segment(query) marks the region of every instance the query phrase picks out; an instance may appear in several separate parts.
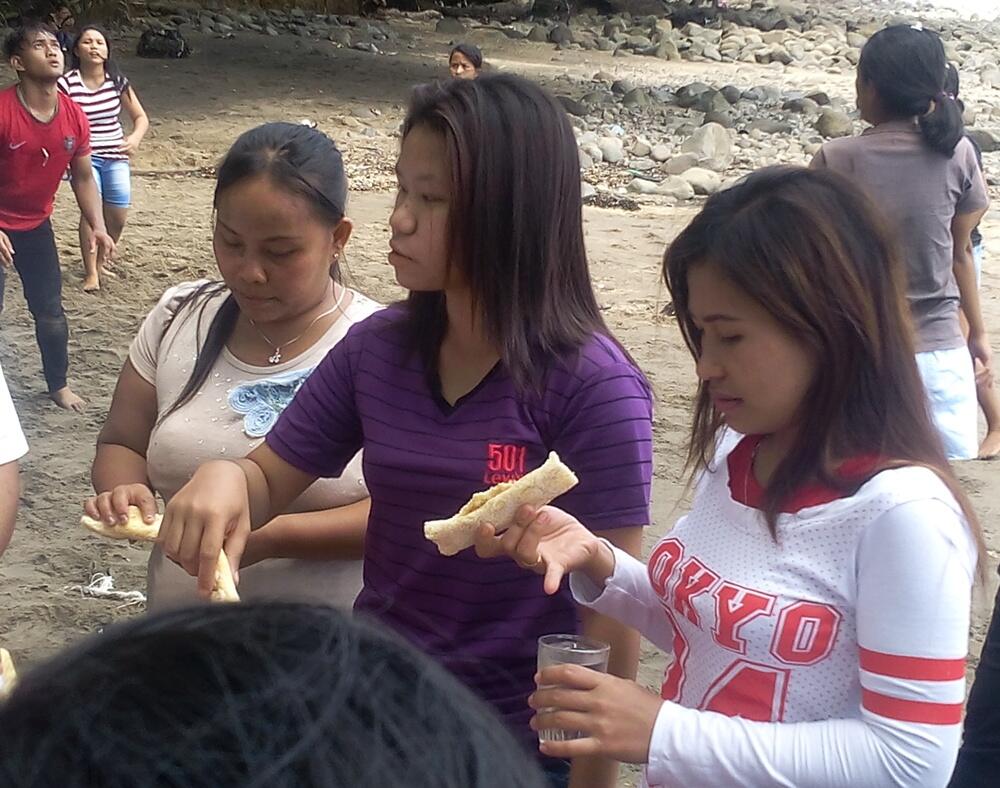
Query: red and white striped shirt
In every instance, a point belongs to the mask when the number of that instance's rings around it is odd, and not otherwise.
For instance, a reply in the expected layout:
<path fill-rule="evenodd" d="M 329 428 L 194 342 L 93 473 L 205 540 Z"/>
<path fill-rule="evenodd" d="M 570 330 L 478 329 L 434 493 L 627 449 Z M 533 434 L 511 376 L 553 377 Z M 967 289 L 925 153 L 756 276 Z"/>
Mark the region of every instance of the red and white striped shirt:
<path fill-rule="evenodd" d="M 648 786 L 794 786 L 798 788 L 856 788 L 860 786 L 946 786 L 960 741 L 971 594 L 976 562 L 975 545 L 955 499 L 934 472 L 917 466 L 881 471 L 846 498 L 816 486 L 779 517 L 777 541 L 772 537 L 756 504 L 760 493 L 751 471 L 754 438 L 746 438 L 702 477 L 692 509 L 654 549 L 646 566 L 618 550 L 615 571 L 600 594 L 583 575 L 573 574 L 570 585 L 579 601 L 639 629 L 649 640 L 673 656 L 662 686 L 663 704 L 652 734 L 645 778 Z"/>
<path fill-rule="evenodd" d="M 104 83 L 95 90 L 91 90 L 83 81 L 80 71 L 75 68 L 59 78 L 59 88 L 83 109 L 90 123 L 92 155 L 97 158 L 127 160 L 128 156 L 121 151 L 121 144 L 124 138 L 124 134 L 120 119 L 122 108 L 121 96 L 128 88 L 127 80 L 120 90 L 111 79 L 106 77 Z"/>

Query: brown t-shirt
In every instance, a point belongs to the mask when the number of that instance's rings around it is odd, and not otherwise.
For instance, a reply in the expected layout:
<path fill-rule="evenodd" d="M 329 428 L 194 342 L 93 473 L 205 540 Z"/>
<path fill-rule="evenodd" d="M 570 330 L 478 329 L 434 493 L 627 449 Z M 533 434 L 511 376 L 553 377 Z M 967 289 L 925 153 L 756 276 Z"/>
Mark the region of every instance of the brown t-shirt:
<path fill-rule="evenodd" d="M 353 290 L 341 314 L 320 339 L 300 354 L 278 364 L 263 367 L 247 364 L 224 347 L 196 396 L 179 409 L 157 423 L 151 433 L 147 454 L 147 472 L 154 487 L 167 503 L 202 463 L 215 459 L 244 456 L 257 447 L 297 389 L 329 350 L 345 336 L 349 328 L 378 310 L 381 306 Z M 181 283 L 167 291 L 146 318 L 131 347 L 128 358 L 139 375 L 156 388 L 158 416 L 163 414 L 179 396 L 205 338 L 205 332 L 228 291 L 207 299 L 203 313 L 199 305 L 178 311 L 180 305 L 203 281 Z M 240 593 L 245 600 L 272 599 L 318 602 L 350 609 L 362 585 L 362 561 L 271 558 L 240 570 Z M 367 497 L 359 453 L 336 479 L 319 479 L 288 507 L 287 513 L 319 511 L 346 505 Z M 198 602 L 194 579 L 166 558 L 157 545 L 151 553 L 148 572 L 148 610 L 156 611 Z"/>
<path fill-rule="evenodd" d="M 956 215 L 970 213 L 986 208 L 989 202 L 986 188 L 973 147 L 967 138 L 961 139 L 951 158 L 929 149 L 915 121 L 892 121 L 869 129 L 859 136 L 826 142 L 811 163 L 813 167 L 827 167 L 850 178 L 866 189 L 869 195 L 896 226 L 908 277 L 908 296 L 917 334 L 917 351 L 932 351 L 961 347 L 964 343 L 959 321 L 960 295 L 953 272 L 953 251 L 952 220 Z"/>

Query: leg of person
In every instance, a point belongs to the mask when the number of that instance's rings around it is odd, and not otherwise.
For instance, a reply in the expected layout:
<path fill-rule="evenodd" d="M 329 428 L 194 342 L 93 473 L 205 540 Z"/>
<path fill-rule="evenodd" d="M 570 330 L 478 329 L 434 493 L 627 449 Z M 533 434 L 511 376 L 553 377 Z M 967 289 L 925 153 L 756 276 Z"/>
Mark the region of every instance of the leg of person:
<path fill-rule="evenodd" d="M 61 273 L 55 241 L 50 221 L 46 220 L 41 226 L 29 231 L 9 233 L 15 252 L 15 266 L 21 278 L 26 300 L 35 323 L 36 335 L 49 394 L 56 404 L 63 408 L 80 411 L 85 403 L 67 386 L 68 358 L 68 326 L 61 300 Z"/>
<path fill-rule="evenodd" d="M 1000 773 L 1000 594 L 998 594 L 991 621 L 967 704 L 963 741 L 949 788 L 977 788 L 993 784 Z"/>
<path fill-rule="evenodd" d="M 102 172 L 103 188 L 102 194 L 103 200 L 104 216 L 108 233 L 117 244 L 124 228 L 131 203 L 131 180 L 130 165 L 128 160 L 104 160 Z"/>
<path fill-rule="evenodd" d="M 979 459 L 993 459 L 1000 455 L 1000 387 L 995 386 L 992 380 L 979 381 L 977 377 L 977 398 L 986 420 L 987 428 L 987 433 L 980 445 L 978 455 Z M 979 244 L 973 247 L 973 257 L 976 271 L 977 287 L 980 285 L 985 251 L 983 244 Z M 967 323 L 964 318 L 964 314 L 960 313 L 962 318 L 963 332 L 967 337 L 968 333 Z M 977 373 L 979 368 L 977 363 Z"/>
<path fill-rule="evenodd" d="M 93 231 L 90 225 L 82 215 L 79 226 L 79 236 L 82 259 L 84 263 L 85 273 L 83 288 L 85 292 L 94 292 L 100 290 L 100 277 L 97 262 L 96 248 L 92 250 L 93 242 Z M 99 195 L 103 195 L 103 186 L 102 177 L 104 161 L 96 157 L 92 157 L 91 162 L 95 181 Z"/>
<path fill-rule="evenodd" d="M 952 349 L 917 353 L 916 360 L 924 385 L 931 414 L 949 460 L 975 459 L 978 451 L 977 426 L 978 411 L 972 358 L 966 346 Z"/>

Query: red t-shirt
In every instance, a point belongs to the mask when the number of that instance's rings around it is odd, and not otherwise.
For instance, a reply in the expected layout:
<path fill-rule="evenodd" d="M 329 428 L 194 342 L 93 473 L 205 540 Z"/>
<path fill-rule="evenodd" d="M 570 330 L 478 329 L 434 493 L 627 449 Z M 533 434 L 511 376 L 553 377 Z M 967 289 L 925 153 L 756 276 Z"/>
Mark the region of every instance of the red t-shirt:
<path fill-rule="evenodd" d="M 80 107 L 62 93 L 58 94 L 58 109 L 54 118 L 46 124 L 34 118 L 21 102 L 14 87 L 0 91 L 0 216 L 0 229 L 19 231 L 34 229 L 47 219 L 52 211 L 54 198 L 63 175 L 72 159 L 90 154 L 90 133 L 88 120 Z"/>

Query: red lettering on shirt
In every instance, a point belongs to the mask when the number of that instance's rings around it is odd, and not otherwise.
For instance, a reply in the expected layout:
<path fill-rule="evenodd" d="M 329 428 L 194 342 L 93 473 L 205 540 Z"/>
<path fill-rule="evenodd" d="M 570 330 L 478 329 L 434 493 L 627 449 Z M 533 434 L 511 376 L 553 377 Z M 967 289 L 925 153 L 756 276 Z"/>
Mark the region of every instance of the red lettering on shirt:
<path fill-rule="evenodd" d="M 727 716 L 762 722 L 779 722 L 783 720 L 789 680 L 791 670 L 749 662 L 741 659 L 734 662 L 711 684 L 698 708 L 723 714 Z"/>
<path fill-rule="evenodd" d="M 746 640 L 738 635 L 739 629 L 757 617 L 770 615 L 776 600 L 774 596 L 743 587 L 725 580 L 714 592 L 716 600 L 716 622 L 713 631 L 714 640 L 722 647 L 745 655 L 747 646 Z"/>
<path fill-rule="evenodd" d="M 690 558 L 681 566 L 678 580 L 674 586 L 672 602 L 674 609 L 686 617 L 697 626 L 701 626 L 700 617 L 692 602 L 695 597 L 708 592 L 719 580 L 719 576 L 709 569 L 696 558 Z"/>
<path fill-rule="evenodd" d="M 508 481 L 515 481 L 521 478 L 525 473 L 526 453 L 526 447 L 511 444 L 489 443 L 487 447 L 487 466 L 483 479 L 485 483 L 492 485 Z"/>
<path fill-rule="evenodd" d="M 666 600 L 667 596 L 666 590 L 670 577 L 683 555 L 683 544 L 675 538 L 669 538 L 661 541 L 655 548 L 648 561 L 647 570 L 653 588 L 662 600 Z"/>
<path fill-rule="evenodd" d="M 830 605 L 803 601 L 796 601 L 781 610 L 770 650 L 775 657 L 786 664 L 799 665 L 812 665 L 827 657 L 832 650 L 842 617 L 841 613 Z"/>
<path fill-rule="evenodd" d="M 685 665 L 689 649 L 689 644 L 678 625 L 675 617 L 669 609 L 664 608 L 664 613 L 670 622 L 673 631 L 672 648 L 673 660 L 666 670 L 661 688 L 661 698 L 668 701 L 679 701 L 685 677 Z"/>

